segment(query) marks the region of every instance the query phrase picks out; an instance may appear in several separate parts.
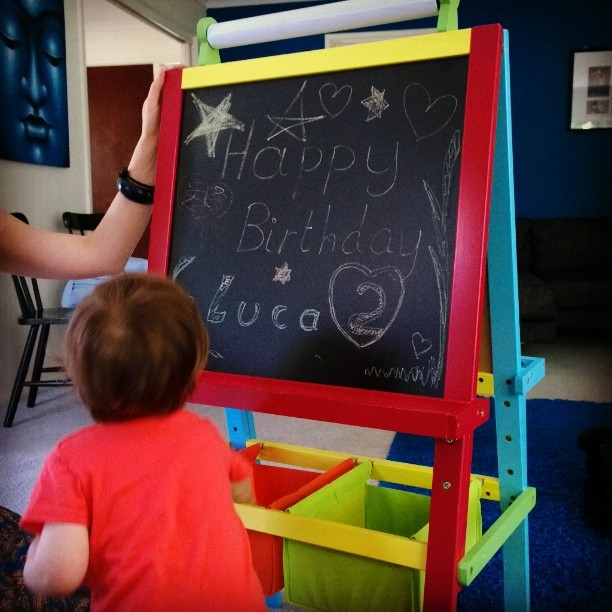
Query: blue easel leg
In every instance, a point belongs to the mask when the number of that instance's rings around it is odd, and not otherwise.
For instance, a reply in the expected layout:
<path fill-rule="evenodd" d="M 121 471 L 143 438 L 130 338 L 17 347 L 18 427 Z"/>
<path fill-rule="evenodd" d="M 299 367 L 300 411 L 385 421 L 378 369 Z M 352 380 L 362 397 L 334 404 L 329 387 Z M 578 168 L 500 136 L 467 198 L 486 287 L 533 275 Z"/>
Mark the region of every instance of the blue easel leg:
<path fill-rule="evenodd" d="M 526 396 L 517 392 L 517 381 L 521 376 L 520 335 L 518 305 L 518 284 L 516 266 L 515 217 L 512 153 L 508 45 L 508 34 L 505 30 L 495 153 L 493 191 L 490 222 L 488 261 L 492 356 L 495 387 L 495 410 L 501 510 L 505 510 L 527 486 L 526 421 Z M 526 518 L 503 545 L 504 593 L 506 610 L 521 611 L 530 609 L 529 556 L 528 518 Z"/>
<path fill-rule="evenodd" d="M 283 598 L 281 592 L 280 592 L 266 598 L 265 601 L 268 608 L 281 608 L 283 603 Z"/>
<path fill-rule="evenodd" d="M 247 440 L 256 438 L 255 426 L 252 412 L 236 409 L 226 408 L 225 413 L 230 445 L 235 449 L 240 449 L 245 448 Z M 283 601 L 282 593 L 280 592 L 265 598 L 265 601 L 268 608 L 281 608 Z"/>
<path fill-rule="evenodd" d="M 228 434 L 230 445 L 235 449 L 241 449 L 245 448 L 247 440 L 252 439 L 256 437 L 254 420 L 252 412 L 236 409 L 226 408 L 225 411 Z"/>

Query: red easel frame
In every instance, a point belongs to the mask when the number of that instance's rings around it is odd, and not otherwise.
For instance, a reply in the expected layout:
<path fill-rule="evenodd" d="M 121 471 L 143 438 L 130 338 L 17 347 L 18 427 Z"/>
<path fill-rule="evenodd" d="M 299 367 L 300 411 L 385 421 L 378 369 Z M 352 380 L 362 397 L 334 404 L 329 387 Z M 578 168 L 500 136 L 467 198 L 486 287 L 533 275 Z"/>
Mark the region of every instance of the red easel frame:
<path fill-rule="evenodd" d="M 424 606 L 431 610 L 454 610 L 458 593 L 457 566 L 464 553 L 468 494 L 474 429 L 488 419 L 489 399 L 475 398 L 485 281 L 488 221 L 491 197 L 494 151 L 502 51 L 502 28 L 498 24 L 471 28 L 465 113 L 459 186 L 457 229 L 449 320 L 447 358 L 443 399 L 212 372 L 201 372 L 193 401 L 203 404 L 417 434 L 435 438 L 435 450 Z M 149 271 L 167 275 L 169 256 L 182 103 L 181 70 L 173 70 L 166 75 L 162 113 L 156 191 L 150 241 Z"/>

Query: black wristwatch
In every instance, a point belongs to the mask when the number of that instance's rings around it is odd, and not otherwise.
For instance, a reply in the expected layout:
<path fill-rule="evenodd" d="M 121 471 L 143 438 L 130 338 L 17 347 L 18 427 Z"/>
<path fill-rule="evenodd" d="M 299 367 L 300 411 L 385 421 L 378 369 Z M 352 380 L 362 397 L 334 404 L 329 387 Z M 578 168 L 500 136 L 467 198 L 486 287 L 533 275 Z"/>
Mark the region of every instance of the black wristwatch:
<path fill-rule="evenodd" d="M 128 199 L 136 203 L 148 205 L 153 203 L 154 197 L 154 186 L 152 186 L 141 183 L 130 177 L 127 168 L 123 168 L 118 176 L 117 183 L 118 190 Z"/>

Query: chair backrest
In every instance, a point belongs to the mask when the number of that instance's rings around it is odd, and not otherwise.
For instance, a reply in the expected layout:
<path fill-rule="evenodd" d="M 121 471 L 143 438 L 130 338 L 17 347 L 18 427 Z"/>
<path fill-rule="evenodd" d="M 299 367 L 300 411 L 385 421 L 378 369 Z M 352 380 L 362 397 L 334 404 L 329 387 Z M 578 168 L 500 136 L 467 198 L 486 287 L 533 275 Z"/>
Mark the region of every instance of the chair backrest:
<path fill-rule="evenodd" d="M 30 278 L 18 275 L 11 275 L 16 292 L 21 312 L 23 318 L 31 318 L 42 314 L 43 306 L 38 285 L 36 278 Z M 24 223 L 29 224 L 26 215 L 20 212 L 13 212 L 12 215 Z"/>
<path fill-rule="evenodd" d="M 62 213 L 62 218 L 64 226 L 71 234 L 75 231 L 79 231 L 82 236 L 87 231 L 93 231 L 98 226 L 104 215 L 104 213 L 86 213 L 68 212 L 69 211 Z"/>

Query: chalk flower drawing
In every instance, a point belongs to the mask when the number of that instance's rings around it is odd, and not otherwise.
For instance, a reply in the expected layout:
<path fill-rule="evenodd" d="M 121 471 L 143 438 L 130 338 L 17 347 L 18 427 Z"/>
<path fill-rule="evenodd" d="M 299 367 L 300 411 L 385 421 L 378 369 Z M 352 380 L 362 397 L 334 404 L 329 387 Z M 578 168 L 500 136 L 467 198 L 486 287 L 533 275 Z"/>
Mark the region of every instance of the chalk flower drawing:
<path fill-rule="evenodd" d="M 268 137 L 268 141 L 284 133 L 289 135 L 301 142 L 307 142 L 305 125 L 326 118 L 322 115 L 309 117 L 304 117 L 304 91 L 306 87 L 307 81 L 304 81 L 299 91 L 281 117 L 277 116 L 265 115 L 275 126 Z"/>
<path fill-rule="evenodd" d="M 387 109 L 389 105 L 384 98 L 385 90 L 380 91 L 375 87 L 371 86 L 371 96 L 361 101 L 361 104 L 368 109 L 368 115 L 366 119 L 366 122 L 376 118 L 382 118 L 382 112 Z"/>
<path fill-rule="evenodd" d="M 461 137 L 458 129 L 453 135 L 445 156 L 443 168 L 443 187 L 442 202 L 440 202 L 427 182 L 422 181 L 430 203 L 437 240 L 435 245 L 430 245 L 429 249 L 435 272 L 440 302 L 440 335 L 438 365 L 432 381 L 435 388 L 441 379 L 447 340 L 448 314 L 448 306 L 450 295 L 450 268 L 449 247 L 447 233 L 447 223 L 450 193 L 454 167 L 459 157 Z"/>
<path fill-rule="evenodd" d="M 280 281 L 283 285 L 287 282 L 291 280 L 290 276 L 292 269 L 289 268 L 287 261 L 280 267 L 275 267 L 276 271 L 273 281 Z"/>
<path fill-rule="evenodd" d="M 436 389 L 441 381 L 446 351 L 448 320 L 448 308 L 450 296 L 450 283 L 451 277 L 447 223 L 449 212 L 451 185 L 455 168 L 459 157 L 461 137 L 459 131 L 455 131 L 446 152 L 443 165 L 442 198 L 441 204 L 427 181 L 422 182 L 431 207 L 433 223 L 436 235 L 435 244 L 428 246 L 434 269 L 440 304 L 438 357 L 429 354 L 433 347 L 432 341 L 417 331 L 412 334 L 411 341 L 414 354 L 417 360 L 425 359 L 409 369 L 402 367 L 381 368 L 373 366 L 365 369 L 365 375 L 420 383 L 423 387 L 429 385 Z M 342 329 L 332 307 L 332 317 L 343 334 L 357 345 L 356 340 L 352 338 L 347 331 Z M 379 338 L 384 333 L 385 329 L 380 331 Z"/>
<path fill-rule="evenodd" d="M 240 131 L 244 131 L 244 123 L 233 116 L 229 112 L 231 104 L 231 93 L 226 96 L 217 107 L 213 107 L 205 103 L 192 93 L 192 99 L 198 110 L 202 122 L 188 135 L 184 142 L 187 145 L 196 138 L 203 137 L 206 141 L 208 157 L 215 157 L 216 144 L 221 131 L 229 129 L 236 129 Z"/>

